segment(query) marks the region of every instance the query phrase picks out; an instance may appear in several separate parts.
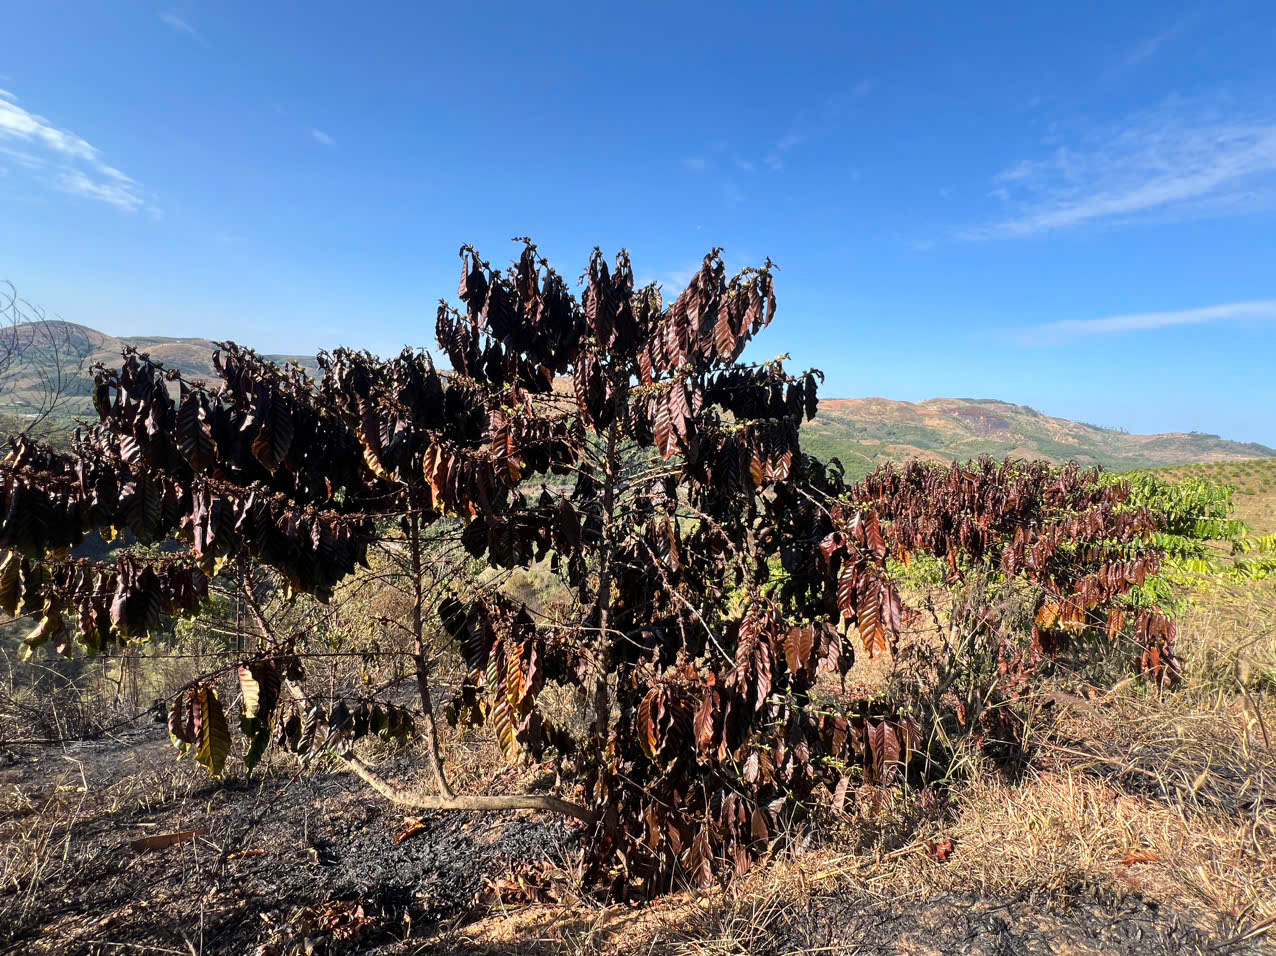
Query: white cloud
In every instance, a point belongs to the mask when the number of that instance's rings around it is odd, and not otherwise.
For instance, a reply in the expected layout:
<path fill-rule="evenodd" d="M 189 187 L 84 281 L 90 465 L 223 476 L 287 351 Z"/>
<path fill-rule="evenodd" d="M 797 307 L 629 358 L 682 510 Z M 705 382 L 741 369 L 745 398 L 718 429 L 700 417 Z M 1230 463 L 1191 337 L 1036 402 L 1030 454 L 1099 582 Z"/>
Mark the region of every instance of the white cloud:
<path fill-rule="evenodd" d="M 14 94 L 0 89 L 0 152 L 39 176 L 46 186 L 67 194 L 103 202 L 129 212 L 145 207 L 157 212 L 148 202 L 140 185 L 133 179 L 103 161 L 99 150 L 74 133 L 57 127 L 43 117 L 26 110 Z"/>
<path fill-rule="evenodd" d="M 134 211 L 145 204 L 143 199 L 138 195 L 135 182 L 129 179 L 105 181 L 95 180 L 80 170 L 65 170 L 58 174 L 57 182 L 62 191 L 75 195 L 102 201 L 128 212 Z"/>
<path fill-rule="evenodd" d="M 317 128 L 312 128 L 311 135 L 316 142 L 322 145 L 330 147 L 335 145 L 335 140 L 326 132 Z"/>
<path fill-rule="evenodd" d="M 163 11 L 158 14 L 160 20 L 173 31 L 190 37 L 205 47 L 209 45 L 203 36 L 196 30 L 194 26 L 171 9 Z"/>
<path fill-rule="evenodd" d="M 41 169 L 47 166 L 46 160 L 29 152 L 15 149 L 5 146 L 0 146 L 0 153 L 20 165 L 28 169 Z"/>
<path fill-rule="evenodd" d="M 687 157 L 683 159 L 682 164 L 687 170 L 694 172 L 702 172 L 708 167 L 708 160 L 702 156 Z"/>
<path fill-rule="evenodd" d="M 1009 217 L 959 232 L 964 239 L 1016 238 L 1089 225 L 1124 224 L 1158 217 L 1191 218 L 1232 214 L 1261 206 L 1268 195 L 1276 195 L 1276 114 L 1241 114 L 1227 111 L 1226 106 L 1173 100 L 1155 109 L 1128 117 L 1118 123 L 1094 126 L 1073 137 L 1072 145 L 1058 145 L 1047 155 L 1018 161 L 994 176 L 994 195 L 1005 202 Z"/>
<path fill-rule="evenodd" d="M 1060 321 L 1046 324 L 1026 332 L 1020 337 L 1023 345 L 1052 345 L 1094 335 L 1145 331 L 1184 325 L 1191 325 L 1233 320 L 1276 320 L 1276 299 L 1268 299 L 1233 303 L 1169 312 L 1152 312 L 1128 314 L 1096 319 Z"/>
<path fill-rule="evenodd" d="M 4 100 L 0 102 L 0 135 L 19 139 L 36 144 L 72 159 L 96 161 L 97 151 L 83 139 L 70 132 L 55 128 L 44 118 L 30 113 L 20 106 L 16 97 L 6 91 Z"/>
<path fill-rule="evenodd" d="M 159 15 L 160 20 L 175 31 L 185 33 L 191 36 L 197 36 L 195 29 L 187 22 L 172 11 L 162 11 Z"/>

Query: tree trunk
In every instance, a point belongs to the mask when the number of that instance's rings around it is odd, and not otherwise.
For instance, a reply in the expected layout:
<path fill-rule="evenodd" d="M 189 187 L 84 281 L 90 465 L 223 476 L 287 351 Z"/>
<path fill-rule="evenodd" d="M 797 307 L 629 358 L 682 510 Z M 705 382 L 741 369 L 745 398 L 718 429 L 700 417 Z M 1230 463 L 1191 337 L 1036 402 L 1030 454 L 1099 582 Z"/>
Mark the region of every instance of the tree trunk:
<path fill-rule="evenodd" d="M 611 635 L 609 629 L 612 575 L 613 524 L 615 507 L 615 488 L 617 481 L 618 441 L 618 422 L 614 417 L 608 431 L 606 448 L 603 493 L 603 546 L 601 550 L 598 599 L 599 617 L 599 645 L 594 691 L 595 726 L 599 735 L 605 740 L 609 736 L 611 709 L 609 685 Z"/>
<path fill-rule="evenodd" d="M 447 783 L 439 753 L 437 733 L 433 719 L 428 670 L 423 641 L 423 592 L 420 586 L 420 547 L 417 535 L 418 523 L 415 512 L 410 522 L 412 542 L 409 548 L 415 580 L 414 625 L 418 688 L 421 693 L 432 768 L 441 794 L 428 794 L 417 790 L 397 787 L 384 779 L 352 753 L 341 754 L 342 759 L 363 781 L 392 803 L 407 808 L 418 809 L 490 812 L 523 809 L 540 810 L 568 815 L 591 825 L 595 815 L 585 808 L 553 796 L 536 794 L 483 796 L 456 795 Z M 249 609 L 264 638 L 274 635 L 263 610 L 253 597 L 250 589 L 245 589 Z M 293 681 L 285 677 L 282 686 L 294 700 L 308 707 L 306 695 Z"/>
<path fill-rule="evenodd" d="M 418 690 L 422 706 L 422 718 L 428 745 L 428 759 L 440 793 L 449 798 L 455 798 L 455 794 L 447 781 L 439 745 L 437 728 L 435 724 L 429 675 L 429 668 L 424 639 L 424 606 L 425 596 L 421 579 L 422 571 L 419 518 L 414 503 L 409 523 L 410 531 L 409 550 L 411 565 L 413 596 L 412 620 L 413 654 Z"/>

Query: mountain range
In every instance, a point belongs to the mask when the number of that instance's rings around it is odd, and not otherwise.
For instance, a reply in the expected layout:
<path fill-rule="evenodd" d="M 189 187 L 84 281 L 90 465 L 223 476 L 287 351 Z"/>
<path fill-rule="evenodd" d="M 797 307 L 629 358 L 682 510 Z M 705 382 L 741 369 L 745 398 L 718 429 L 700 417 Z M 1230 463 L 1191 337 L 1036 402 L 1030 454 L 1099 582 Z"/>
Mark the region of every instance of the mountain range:
<path fill-rule="evenodd" d="M 878 398 L 844 399 L 821 398 L 817 418 L 804 426 L 803 448 L 823 458 L 838 457 L 852 477 L 865 474 L 882 461 L 913 457 L 941 461 L 965 460 L 983 454 L 1098 464 L 1115 471 L 1192 463 L 1276 457 L 1276 449 L 1256 443 L 1242 443 L 1199 432 L 1142 435 L 1049 416 L 1033 408 L 994 399 L 940 398 L 914 403 Z M 192 378 L 216 379 L 211 357 L 217 343 L 205 338 L 150 336 L 118 337 L 75 323 L 52 322 L 39 326 L 15 326 L 0 332 L 0 413 L 20 419 L 31 416 L 39 406 L 42 390 L 60 354 L 69 368 L 58 418 L 64 424 L 77 417 L 93 417 L 90 398 L 93 365 L 118 363 L 121 351 L 130 345 Z M 269 355 L 276 362 L 296 361 L 313 373 L 317 368 L 313 356 Z"/>

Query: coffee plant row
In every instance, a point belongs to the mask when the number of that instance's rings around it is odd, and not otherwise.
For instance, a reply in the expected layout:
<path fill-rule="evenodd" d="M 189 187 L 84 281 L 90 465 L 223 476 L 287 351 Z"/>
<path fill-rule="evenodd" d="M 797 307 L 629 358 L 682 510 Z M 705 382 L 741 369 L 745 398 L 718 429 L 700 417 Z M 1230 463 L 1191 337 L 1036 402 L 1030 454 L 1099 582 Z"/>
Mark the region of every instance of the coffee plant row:
<path fill-rule="evenodd" d="M 815 415 L 821 373 L 740 361 L 744 348 L 775 317 L 771 262 L 729 278 L 716 248 L 672 303 L 654 286 L 636 287 L 628 255 L 590 257 L 578 297 L 527 241 L 505 271 L 464 246 L 457 305 L 439 304 L 435 334 L 448 371 L 417 350 L 385 360 L 343 349 L 321 356 L 318 380 L 230 343 L 219 347 L 216 383 L 191 380 L 131 350 L 118 368 L 96 370 L 97 424 L 64 453 L 18 438 L 0 469 L 0 609 L 37 620 L 26 645 L 92 653 L 154 633 L 168 617 L 195 613 L 217 575 L 272 574 L 276 593 L 324 599 L 368 562 L 369 547 L 392 535 L 406 549 L 415 587 L 411 622 L 419 706 L 414 713 L 371 699 L 331 702 L 306 689 L 307 640 L 275 631 L 265 608 L 252 603 L 263 641 L 238 667 L 244 760 L 251 766 L 272 741 L 303 756 L 325 751 L 345 758 L 383 794 L 415 806 L 484 810 L 520 806 L 560 810 L 587 822 L 587 880 L 612 893 L 653 893 L 746 870 L 790 822 L 829 792 L 844 801 L 849 786 L 877 786 L 906 774 L 922 729 L 887 706 L 836 693 L 858 653 L 884 655 L 914 618 L 888 571 L 888 561 L 935 555 L 953 582 L 979 568 L 1032 582 L 1038 603 L 1032 647 L 1016 651 L 1020 671 L 1083 631 L 1138 640 L 1140 665 L 1155 682 L 1174 679 L 1173 621 L 1123 599 L 1158 568 L 1157 521 L 1128 501 L 1129 488 L 1089 472 L 1010 462 L 884 467 L 855 486 L 799 448 L 799 423 Z M 489 727 L 507 758 L 555 762 L 562 796 L 489 797 L 454 793 L 440 751 L 430 646 L 454 639 L 469 675 L 446 703 L 453 719 Z M 549 567 L 574 597 L 538 614 L 492 587 L 427 588 L 428 527 L 451 522 L 469 555 L 496 569 Z M 232 749 L 230 724 L 213 682 L 198 681 L 171 702 L 172 739 L 218 773 Z M 360 762 L 352 743 L 366 734 L 404 739 L 419 732 L 429 744 L 434 789 L 402 792 Z M 103 563 L 74 558 L 70 552 L 92 531 L 178 545 L 158 554 L 127 548 Z M 557 684 L 587 695 L 591 716 L 575 727 L 556 722 L 539 705 L 543 690 Z"/>

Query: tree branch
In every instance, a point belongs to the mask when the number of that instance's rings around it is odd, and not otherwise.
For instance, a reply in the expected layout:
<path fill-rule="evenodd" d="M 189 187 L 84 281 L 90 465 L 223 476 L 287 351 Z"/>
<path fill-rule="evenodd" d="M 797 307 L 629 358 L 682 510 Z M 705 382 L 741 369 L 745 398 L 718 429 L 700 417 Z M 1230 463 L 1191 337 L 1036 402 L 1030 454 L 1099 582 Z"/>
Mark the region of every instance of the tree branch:
<path fill-rule="evenodd" d="M 342 758 L 361 779 L 393 804 L 408 808 L 434 810 L 461 810 L 477 812 L 491 812 L 526 809 L 547 811 L 570 816 L 592 826 L 595 816 L 584 808 L 553 796 L 528 794 L 512 795 L 463 795 L 443 796 L 397 787 L 384 779 L 354 755 L 346 755 Z"/>

